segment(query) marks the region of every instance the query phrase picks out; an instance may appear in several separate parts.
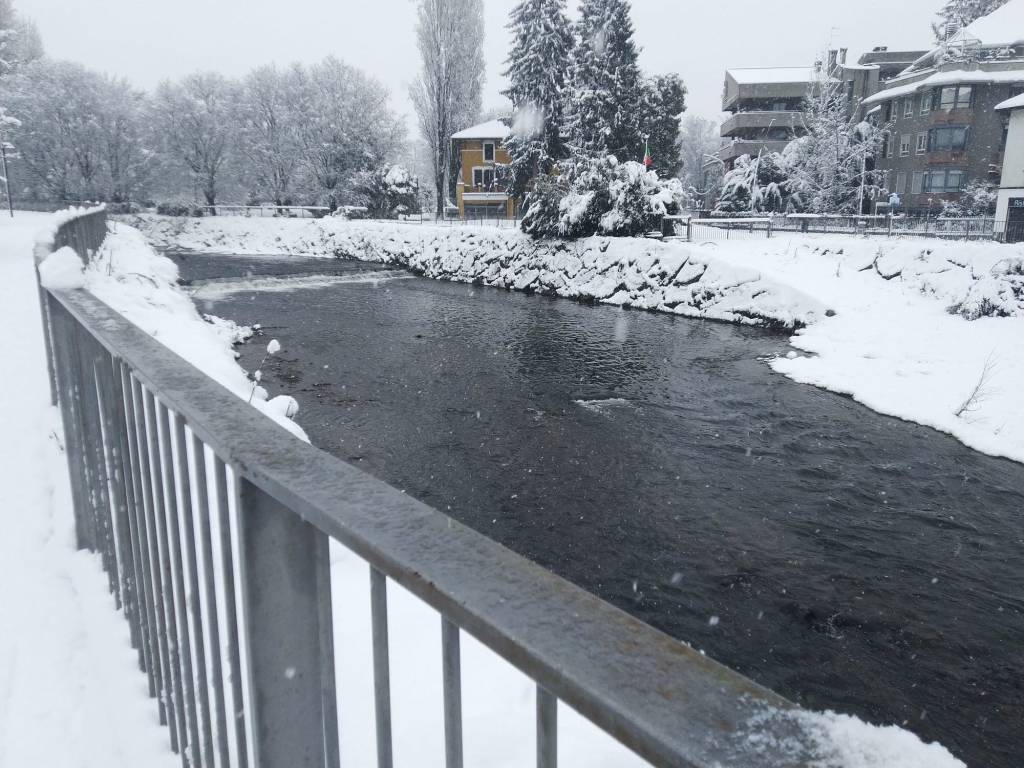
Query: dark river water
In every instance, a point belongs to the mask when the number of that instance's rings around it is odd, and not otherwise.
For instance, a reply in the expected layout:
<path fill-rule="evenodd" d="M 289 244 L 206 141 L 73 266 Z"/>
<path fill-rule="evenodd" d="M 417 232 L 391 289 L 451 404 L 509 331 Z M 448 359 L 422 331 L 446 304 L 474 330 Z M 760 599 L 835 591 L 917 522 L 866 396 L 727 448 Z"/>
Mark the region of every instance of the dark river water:
<path fill-rule="evenodd" d="M 787 351 L 787 337 L 759 330 L 414 278 L 371 283 L 343 283 L 288 292 L 249 291 L 197 300 L 202 310 L 247 324 L 262 323 L 265 337 L 242 348 L 242 365 L 254 369 L 270 336 L 284 345 L 264 379 L 272 393 L 292 393 L 302 405 L 298 420 L 318 446 L 370 472 L 711 656 L 808 707 L 854 713 L 872 722 L 901 724 L 929 740 L 938 740 L 972 766 L 1018 767 L 1024 760 L 1024 466 L 981 455 L 932 430 L 875 414 L 849 399 L 792 382 L 771 372 L 764 359 Z M 251 273 L 355 272 L 382 267 L 341 262 L 219 259 L 192 256 L 182 261 L 184 277 L 203 278 Z"/>

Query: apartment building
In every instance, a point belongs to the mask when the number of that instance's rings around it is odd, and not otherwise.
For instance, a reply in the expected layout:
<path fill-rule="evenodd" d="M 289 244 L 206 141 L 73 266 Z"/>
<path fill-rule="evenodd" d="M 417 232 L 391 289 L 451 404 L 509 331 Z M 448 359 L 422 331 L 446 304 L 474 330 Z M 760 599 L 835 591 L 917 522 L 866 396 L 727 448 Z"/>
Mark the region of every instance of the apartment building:
<path fill-rule="evenodd" d="M 938 48 L 926 53 L 861 103 L 865 116 L 888 128 L 887 140 L 876 160 L 876 168 L 885 173 L 885 188 L 900 195 L 904 210 L 914 213 L 937 212 L 945 202 L 960 201 L 964 187 L 972 181 L 999 184 L 1009 118 L 1006 111 L 997 111 L 996 106 L 1024 91 L 1024 0 L 1012 0 L 1007 5 L 963 29 Z"/>

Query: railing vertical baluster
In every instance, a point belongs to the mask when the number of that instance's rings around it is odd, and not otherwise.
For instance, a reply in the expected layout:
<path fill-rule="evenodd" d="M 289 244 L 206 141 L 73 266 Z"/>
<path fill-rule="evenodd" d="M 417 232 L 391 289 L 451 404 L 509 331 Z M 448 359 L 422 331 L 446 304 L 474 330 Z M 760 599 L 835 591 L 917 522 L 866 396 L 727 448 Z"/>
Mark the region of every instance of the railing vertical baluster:
<path fill-rule="evenodd" d="M 245 768 L 248 764 L 248 748 L 242 687 L 242 674 L 240 658 L 239 630 L 234 563 L 232 548 L 227 475 L 227 467 L 218 456 L 215 460 L 215 482 L 217 502 L 219 565 L 220 582 L 224 598 L 225 612 L 224 640 L 228 653 L 228 664 L 225 673 L 230 684 L 232 709 L 229 713 L 230 724 L 229 729 L 233 732 L 238 768 Z"/>
<path fill-rule="evenodd" d="M 154 509 L 156 496 L 153 483 L 152 448 L 151 443 L 154 439 L 147 424 L 144 388 L 137 379 L 132 378 L 132 385 L 138 445 L 137 452 L 140 460 L 141 476 L 145 513 L 146 560 L 149 568 L 152 602 L 153 624 L 157 641 L 152 645 L 159 655 L 159 705 L 161 722 L 169 725 L 171 746 L 174 751 L 178 750 L 178 732 L 171 688 L 171 672 L 170 655 L 168 646 L 170 637 L 167 631 L 162 564 L 158 542 L 156 516 Z"/>
<path fill-rule="evenodd" d="M 121 603 L 116 576 L 117 566 L 113 550 L 113 539 L 111 531 L 102 429 L 99 424 L 99 411 L 98 398 L 95 382 L 95 359 L 90 349 L 88 334 L 77 321 L 72 321 L 72 342 L 76 352 L 77 378 L 83 437 L 83 463 L 88 497 L 95 535 L 94 543 L 101 558 L 102 564 L 107 576 L 109 592 L 114 596 L 116 608 L 120 609 Z"/>
<path fill-rule="evenodd" d="M 146 542 L 144 499 L 142 487 L 142 470 L 138 454 L 137 425 L 131 379 L 127 366 L 122 363 L 119 367 L 118 376 L 123 404 L 127 453 L 130 469 L 128 486 L 131 490 L 130 525 L 132 529 L 133 558 L 135 567 L 142 646 L 143 665 L 148 677 L 150 695 L 157 698 L 160 694 L 160 666 L 156 643 L 155 615 L 152 603 L 152 586 L 150 580 L 148 549 Z"/>
<path fill-rule="evenodd" d="M 202 596 L 201 605 L 204 616 L 203 626 L 209 639 L 209 662 L 208 709 L 212 716 L 213 737 L 217 768 L 228 768 L 229 755 L 221 655 L 221 645 L 215 583 L 215 568 L 213 554 L 210 513 L 210 489 L 207 475 L 205 446 L 199 438 L 193 435 L 192 442 L 197 494 L 197 503 L 195 525 L 198 537 L 197 548 L 197 557 L 202 564 Z"/>
<path fill-rule="evenodd" d="M 557 768 L 557 698 L 538 683 L 537 688 L 536 734 L 537 744 L 537 768 Z"/>
<path fill-rule="evenodd" d="M 181 561 L 185 576 L 185 604 L 188 614 L 186 625 L 194 663 L 190 680 L 195 686 L 191 700 L 193 724 L 195 739 L 192 756 L 193 764 L 200 764 L 206 768 L 213 768 L 213 741 L 211 731 L 204 632 L 195 541 L 195 507 L 193 500 L 192 472 L 189 460 L 184 420 L 179 413 L 172 412 L 171 438 L 177 460 L 178 480 Z M 205 492 L 200 487 L 199 494 Z"/>
<path fill-rule="evenodd" d="M 141 650 L 138 602 L 136 595 L 134 555 L 130 522 L 128 487 L 131 482 L 126 469 L 127 459 L 124 447 L 124 424 L 118 381 L 114 375 L 115 360 L 93 340 L 99 359 L 95 365 L 94 380 L 98 395 L 109 489 L 115 548 L 118 566 L 118 574 L 125 613 L 128 619 L 132 646 Z"/>
<path fill-rule="evenodd" d="M 186 723 L 184 719 L 180 653 L 177 628 L 171 558 L 168 540 L 168 530 L 165 488 L 157 401 L 152 392 L 144 387 L 143 392 L 149 460 L 153 490 L 153 508 L 161 588 L 161 602 L 163 607 L 166 644 L 168 659 L 168 691 L 170 695 L 169 712 L 173 712 L 177 736 L 177 752 L 184 754 L 187 747 Z"/>
<path fill-rule="evenodd" d="M 81 416 L 81 401 L 78 394 L 79 388 L 73 350 L 74 326 L 76 322 L 58 300 L 48 293 L 49 310 L 54 336 L 62 341 L 54 349 L 55 370 L 58 388 L 58 400 L 62 417 L 64 439 L 75 518 L 76 546 L 80 549 L 96 550 L 96 537 L 94 519 L 91 512 L 91 502 L 88 495 L 84 468 L 83 445 L 84 437 Z"/>
<path fill-rule="evenodd" d="M 189 632 L 181 543 L 179 505 L 178 493 L 182 467 L 175 462 L 174 440 L 173 435 L 169 433 L 171 414 L 164 404 L 155 399 L 158 443 L 162 466 L 161 478 L 165 493 L 166 533 L 172 597 L 174 626 L 177 631 L 174 637 L 177 647 L 179 663 L 179 715 L 183 724 L 182 733 L 184 738 L 181 752 L 184 766 L 194 766 L 199 759 L 198 734 L 192 654 L 192 647 Z"/>
<path fill-rule="evenodd" d="M 386 577 L 371 564 L 370 569 L 370 588 L 375 705 L 376 737 L 378 761 L 378 768 L 393 768 L 390 690 L 390 680 Z"/>
<path fill-rule="evenodd" d="M 446 768 L 463 768 L 462 713 L 461 696 L 461 660 L 459 627 L 442 615 L 442 665 L 445 735 L 445 750 Z"/>
<path fill-rule="evenodd" d="M 334 693 L 333 645 L 330 628 L 330 595 L 328 537 L 235 472 L 239 568 L 246 649 L 252 746 L 256 765 L 322 768 L 329 765 L 337 726 Z"/>

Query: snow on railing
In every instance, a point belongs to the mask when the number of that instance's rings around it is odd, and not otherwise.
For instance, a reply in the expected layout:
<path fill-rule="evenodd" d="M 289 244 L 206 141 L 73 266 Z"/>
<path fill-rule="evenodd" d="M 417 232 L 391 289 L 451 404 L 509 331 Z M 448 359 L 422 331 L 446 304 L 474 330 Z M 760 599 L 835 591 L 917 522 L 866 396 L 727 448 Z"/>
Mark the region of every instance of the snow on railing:
<path fill-rule="evenodd" d="M 555 768 L 558 749 L 557 703 L 561 700 L 655 766 L 805 766 L 821 753 L 822 724 L 787 701 L 390 486 L 302 442 L 83 289 L 41 288 L 54 389 L 63 421 L 79 547 L 98 553 L 160 715 L 185 766 L 337 767 L 339 752 L 329 541 L 339 542 L 369 564 L 373 655 L 363 661 L 373 668 L 377 766 L 392 765 L 388 583 L 396 582 L 439 613 L 443 697 L 439 702 L 447 767 L 463 766 L 460 633 L 469 633 L 536 683 L 536 765 Z M 45 250 L 64 242 L 84 258 L 101 247 L 106 213 L 94 210 L 64 220 Z"/>

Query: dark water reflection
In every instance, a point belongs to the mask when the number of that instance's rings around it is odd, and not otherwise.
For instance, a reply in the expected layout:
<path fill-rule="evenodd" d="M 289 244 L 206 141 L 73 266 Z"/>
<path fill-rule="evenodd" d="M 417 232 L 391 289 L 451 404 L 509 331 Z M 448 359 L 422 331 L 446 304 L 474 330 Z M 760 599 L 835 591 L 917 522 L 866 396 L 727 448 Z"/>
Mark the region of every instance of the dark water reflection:
<path fill-rule="evenodd" d="M 1024 466 L 980 455 L 936 432 L 872 413 L 848 399 L 794 383 L 770 372 L 761 358 L 785 352 L 786 338 L 766 332 L 419 279 L 279 293 L 239 293 L 202 308 L 244 323 L 261 323 L 285 348 L 268 377 L 270 389 L 294 394 L 303 409 L 298 419 L 317 445 L 363 468 L 773 689 L 810 707 L 851 712 L 875 722 L 898 723 L 943 744 L 974 766 L 1019 766 L 1024 748 L 1024 587 Z M 243 348 L 243 365 L 253 368 L 263 346 Z M 219 260 L 203 267 L 228 275 Z"/>

